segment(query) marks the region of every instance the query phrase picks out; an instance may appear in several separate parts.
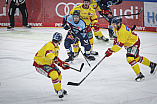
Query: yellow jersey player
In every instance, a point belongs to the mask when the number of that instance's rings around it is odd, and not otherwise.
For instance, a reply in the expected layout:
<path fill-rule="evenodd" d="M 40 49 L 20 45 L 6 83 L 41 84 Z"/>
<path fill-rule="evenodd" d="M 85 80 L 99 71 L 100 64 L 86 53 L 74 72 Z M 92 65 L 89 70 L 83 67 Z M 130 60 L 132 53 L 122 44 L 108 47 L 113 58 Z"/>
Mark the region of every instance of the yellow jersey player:
<path fill-rule="evenodd" d="M 122 3 L 122 0 L 92 0 L 90 5 L 96 10 L 98 10 L 99 14 L 105 19 L 107 19 L 105 20 L 109 23 L 108 28 L 109 26 L 108 32 L 109 30 L 109 35 L 110 39 L 111 39 L 115 38 L 114 33 L 112 29 L 111 22 L 113 18 L 113 16 L 112 12 L 110 8 L 110 6 L 114 5 L 118 5 Z"/>
<path fill-rule="evenodd" d="M 94 11 L 93 7 L 89 6 L 90 4 L 90 0 L 83 0 L 83 4 L 81 4 L 72 9 L 70 13 L 72 15 L 74 11 L 75 10 L 79 10 L 80 12 L 80 18 L 86 23 L 87 27 L 87 34 L 89 38 L 91 46 L 91 50 L 90 50 L 92 55 L 98 55 L 98 52 L 94 51 L 93 50 L 93 35 L 91 29 L 92 24 L 94 27 L 93 32 L 94 30 L 94 34 L 96 37 L 105 41 L 107 41 L 110 39 L 105 38 L 99 29 L 99 25 L 97 20 L 97 16 L 95 10 Z M 74 52 L 78 52 L 79 50 L 78 44 L 74 44 Z"/>
<path fill-rule="evenodd" d="M 57 66 L 54 64 L 56 64 L 61 67 L 65 70 L 70 68 L 68 63 L 64 63 L 66 62 L 60 60 L 58 56 L 59 52 L 59 46 L 62 39 L 62 34 L 57 32 L 53 34 L 53 36 L 52 41 L 49 42 L 42 47 L 36 54 L 34 58 L 34 60 L 33 67 L 34 65 L 37 71 L 38 72 L 48 77 L 49 78 L 51 78 L 55 91 L 58 95 L 59 98 L 63 98 L 66 93 L 67 95 L 67 91 L 61 88 L 61 83 L 62 77 L 61 72 Z"/>
<path fill-rule="evenodd" d="M 113 27 L 113 31 L 116 33 L 117 37 L 116 39 L 115 37 L 114 46 L 113 44 L 112 48 L 108 48 L 108 49 L 105 54 L 106 54 L 106 57 L 109 57 L 113 52 L 117 52 L 118 51 L 124 46 L 127 51 L 126 55 L 127 59 L 127 61 L 131 66 L 135 73 L 136 73 L 137 77 L 135 80 L 137 81 L 141 81 L 145 79 L 144 75 L 141 73 L 138 63 L 140 63 L 144 65 L 149 66 L 151 69 L 150 73 L 153 74 L 155 74 L 156 70 L 157 70 L 156 63 L 151 62 L 145 57 L 139 55 L 140 41 L 139 37 L 126 26 L 123 24 L 122 23 L 122 19 L 119 17 L 115 18 L 114 17 L 111 23 Z"/>

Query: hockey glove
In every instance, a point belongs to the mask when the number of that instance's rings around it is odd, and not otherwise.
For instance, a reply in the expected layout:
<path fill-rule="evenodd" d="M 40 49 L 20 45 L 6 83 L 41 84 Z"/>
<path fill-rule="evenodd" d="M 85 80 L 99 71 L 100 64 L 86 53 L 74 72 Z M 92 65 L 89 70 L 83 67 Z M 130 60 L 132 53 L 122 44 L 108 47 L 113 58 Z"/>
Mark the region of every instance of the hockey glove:
<path fill-rule="evenodd" d="M 58 57 L 56 55 L 54 59 L 53 59 L 55 63 L 58 61 Z"/>
<path fill-rule="evenodd" d="M 91 24 L 89 25 L 87 25 L 86 30 L 87 33 L 91 31 Z"/>
<path fill-rule="evenodd" d="M 99 31 L 99 24 L 98 23 L 94 23 L 93 25 L 94 27 L 94 31 L 97 32 Z"/>
<path fill-rule="evenodd" d="M 65 26 L 62 25 L 62 27 L 66 30 L 70 29 L 69 25 L 67 24 L 63 25 Z"/>
<path fill-rule="evenodd" d="M 108 57 L 111 56 L 114 51 L 112 51 L 109 47 L 108 49 L 105 53 L 107 58 Z"/>
<path fill-rule="evenodd" d="M 58 62 L 57 60 L 56 64 L 61 67 L 65 70 L 70 68 L 70 65 L 67 63 L 66 63 L 58 58 Z"/>
<path fill-rule="evenodd" d="M 67 63 L 63 61 L 62 64 L 62 66 L 61 67 L 65 70 L 70 68 L 70 65 Z"/>

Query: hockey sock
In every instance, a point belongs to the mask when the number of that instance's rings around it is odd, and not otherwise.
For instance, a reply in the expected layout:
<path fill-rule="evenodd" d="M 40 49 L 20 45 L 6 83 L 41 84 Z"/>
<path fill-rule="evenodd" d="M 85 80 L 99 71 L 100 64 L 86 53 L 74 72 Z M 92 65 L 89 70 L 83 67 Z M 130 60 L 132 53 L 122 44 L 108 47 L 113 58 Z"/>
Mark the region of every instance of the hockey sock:
<path fill-rule="evenodd" d="M 79 52 L 79 44 L 77 43 L 75 44 L 73 44 L 73 48 L 74 52 L 75 53 Z"/>
<path fill-rule="evenodd" d="M 127 57 L 127 62 L 129 63 L 136 74 L 140 73 L 140 69 L 138 64 L 134 58 L 135 57 Z"/>
<path fill-rule="evenodd" d="M 103 35 L 100 30 L 98 32 L 92 31 L 94 32 L 94 36 L 97 36 L 102 37 Z"/>
<path fill-rule="evenodd" d="M 150 65 L 150 61 L 146 58 L 142 56 L 140 56 L 136 58 L 136 62 L 142 63 L 144 65 L 149 66 Z"/>
<path fill-rule="evenodd" d="M 60 84 L 62 77 L 60 74 L 59 76 L 57 71 L 52 71 L 52 73 L 51 71 L 49 75 L 52 80 L 53 85 L 55 90 L 57 91 L 61 90 L 61 82 Z"/>

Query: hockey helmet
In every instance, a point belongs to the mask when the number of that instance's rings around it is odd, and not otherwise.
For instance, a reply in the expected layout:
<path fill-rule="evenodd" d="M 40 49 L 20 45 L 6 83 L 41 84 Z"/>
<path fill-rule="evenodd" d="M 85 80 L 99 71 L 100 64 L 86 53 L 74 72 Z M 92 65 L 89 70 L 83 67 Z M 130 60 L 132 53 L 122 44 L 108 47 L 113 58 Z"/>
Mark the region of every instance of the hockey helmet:
<path fill-rule="evenodd" d="M 79 20 L 77 21 L 75 21 L 73 22 L 77 24 L 79 22 L 80 18 L 80 11 L 79 10 L 75 10 L 73 13 L 73 19 L 74 21 L 74 17 L 79 17 Z"/>
<path fill-rule="evenodd" d="M 90 0 L 83 0 L 83 3 L 85 1 L 89 1 L 90 3 Z"/>
<path fill-rule="evenodd" d="M 57 42 L 61 41 L 62 39 L 62 34 L 57 32 L 56 31 L 53 35 L 52 41 L 53 40 Z"/>
<path fill-rule="evenodd" d="M 112 19 L 111 23 L 117 23 L 115 24 L 122 23 L 122 18 L 120 17 L 116 17 Z"/>

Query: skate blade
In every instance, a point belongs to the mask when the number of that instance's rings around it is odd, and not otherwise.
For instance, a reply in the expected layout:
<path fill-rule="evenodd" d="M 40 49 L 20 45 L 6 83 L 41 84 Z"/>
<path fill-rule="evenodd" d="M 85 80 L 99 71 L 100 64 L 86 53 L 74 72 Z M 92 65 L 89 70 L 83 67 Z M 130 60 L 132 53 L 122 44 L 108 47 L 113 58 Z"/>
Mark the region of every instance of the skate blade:
<path fill-rule="evenodd" d="M 140 82 L 145 80 L 145 78 L 140 79 L 136 80 L 136 82 Z"/>
<path fill-rule="evenodd" d="M 152 74 L 154 75 L 156 73 L 157 69 L 157 66 L 154 70 L 154 72 Z"/>

